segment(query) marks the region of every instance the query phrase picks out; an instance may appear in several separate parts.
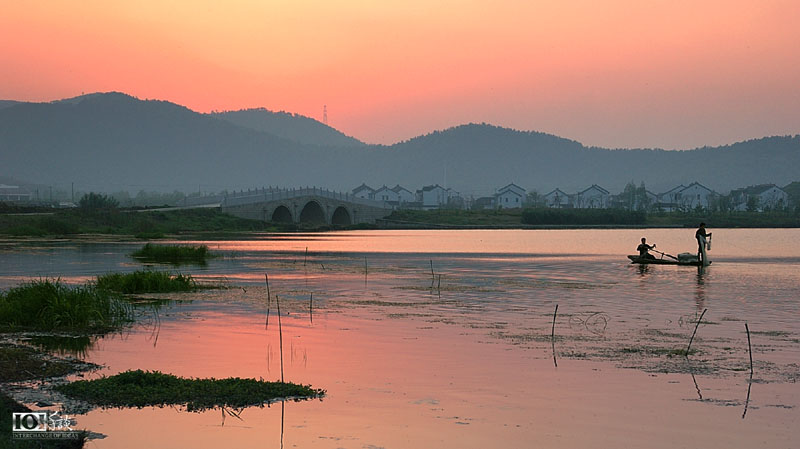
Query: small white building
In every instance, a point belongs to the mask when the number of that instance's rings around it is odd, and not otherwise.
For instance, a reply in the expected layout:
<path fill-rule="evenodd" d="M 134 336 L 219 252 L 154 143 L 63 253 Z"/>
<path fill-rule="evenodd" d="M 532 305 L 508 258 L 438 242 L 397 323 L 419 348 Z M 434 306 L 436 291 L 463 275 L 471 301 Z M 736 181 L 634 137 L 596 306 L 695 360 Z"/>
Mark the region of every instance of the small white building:
<path fill-rule="evenodd" d="M 511 183 L 499 189 L 495 195 L 495 204 L 497 208 L 521 208 L 525 199 L 526 191 L 524 188 L 518 186 L 513 183 Z"/>
<path fill-rule="evenodd" d="M 656 208 L 669 212 L 677 210 L 681 207 L 681 191 L 687 187 L 682 184 L 658 195 L 657 196 Z"/>
<path fill-rule="evenodd" d="M 388 203 L 399 203 L 399 195 L 390 188 L 384 185 L 373 192 L 373 199 L 378 201 L 382 201 Z"/>
<path fill-rule="evenodd" d="M 397 194 L 398 200 L 400 204 L 406 203 L 410 203 L 415 201 L 415 197 L 414 193 L 398 184 L 390 190 Z"/>
<path fill-rule="evenodd" d="M 544 195 L 545 203 L 547 207 L 556 208 L 566 208 L 571 207 L 570 196 L 558 188 L 557 188 L 552 191 Z"/>
<path fill-rule="evenodd" d="M 740 211 L 744 211 L 748 210 L 748 203 L 752 203 L 758 211 L 782 209 L 788 205 L 789 199 L 788 193 L 779 187 L 773 184 L 764 184 L 762 185 L 750 186 L 743 189 L 738 189 L 731 191 L 730 197 L 734 210 Z"/>
<path fill-rule="evenodd" d="M 681 210 L 692 210 L 698 208 L 709 209 L 712 200 L 717 194 L 712 190 L 696 182 L 694 182 L 679 192 L 680 196 L 679 202 Z"/>
<path fill-rule="evenodd" d="M 375 190 L 368 186 L 364 183 L 357 187 L 352 190 L 352 195 L 358 198 L 367 199 L 374 199 Z"/>
<path fill-rule="evenodd" d="M 605 189 L 595 184 L 592 185 L 592 186 L 574 195 L 572 201 L 573 207 L 578 208 L 590 208 L 594 209 L 599 208 L 607 208 L 609 204 L 610 193 Z"/>
<path fill-rule="evenodd" d="M 25 189 L 19 186 L 13 185 L 0 184 L 0 201 L 5 202 L 27 202 L 32 200 L 32 194 Z"/>
<path fill-rule="evenodd" d="M 488 210 L 495 209 L 496 205 L 496 199 L 495 195 L 490 197 L 480 197 L 471 202 L 470 208 L 474 210 Z"/>
<path fill-rule="evenodd" d="M 433 185 L 425 186 L 422 189 L 417 191 L 417 199 L 421 204 L 423 210 L 435 209 L 440 208 L 448 203 L 450 192 L 437 184 Z"/>

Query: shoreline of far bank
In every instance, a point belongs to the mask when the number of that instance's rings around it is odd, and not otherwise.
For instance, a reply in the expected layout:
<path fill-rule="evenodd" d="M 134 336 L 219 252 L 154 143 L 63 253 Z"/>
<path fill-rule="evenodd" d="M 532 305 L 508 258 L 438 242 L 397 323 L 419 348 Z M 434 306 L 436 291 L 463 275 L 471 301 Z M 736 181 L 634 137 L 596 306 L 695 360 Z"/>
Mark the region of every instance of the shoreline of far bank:
<path fill-rule="evenodd" d="M 73 209 L 53 211 L 47 215 L 0 214 L 0 240 L 21 241 L 79 239 L 122 241 L 229 239 L 264 234 L 295 234 L 299 233 L 378 229 L 463 230 L 524 229 L 539 230 L 584 229 L 649 229 L 694 228 L 701 222 L 708 223 L 710 228 L 800 228 L 800 211 L 742 212 L 648 212 L 607 209 L 529 209 L 455 210 L 445 209 L 425 211 L 411 210 L 399 210 L 373 224 L 337 225 L 305 223 L 278 223 L 234 217 L 216 209 L 161 211 L 131 215 L 128 210 L 118 209 L 87 211 Z"/>

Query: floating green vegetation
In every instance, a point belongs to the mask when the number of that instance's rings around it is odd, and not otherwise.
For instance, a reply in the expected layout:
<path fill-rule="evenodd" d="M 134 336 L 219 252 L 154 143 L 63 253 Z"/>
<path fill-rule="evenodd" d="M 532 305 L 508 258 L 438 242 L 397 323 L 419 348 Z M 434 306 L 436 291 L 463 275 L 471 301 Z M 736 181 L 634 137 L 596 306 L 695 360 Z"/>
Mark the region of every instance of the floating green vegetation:
<path fill-rule="evenodd" d="M 638 346 L 636 347 L 625 347 L 617 349 L 611 352 L 617 352 L 615 354 L 626 355 L 636 354 L 650 356 L 665 356 L 669 357 L 680 356 L 686 356 L 696 354 L 698 351 L 694 349 L 689 350 L 672 348 L 648 346 Z"/>
<path fill-rule="evenodd" d="M 782 331 L 770 330 L 772 331 L 750 331 L 751 334 L 756 335 L 761 335 L 775 337 L 787 337 L 791 335 L 791 333 L 790 332 Z"/>
<path fill-rule="evenodd" d="M 135 370 L 93 380 L 83 380 L 55 387 L 62 393 L 100 406 L 113 407 L 136 407 L 174 405 L 185 405 L 189 411 L 200 411 L 215 407 L 230 407 L 237 408 L 260 405 L 283 398 L 302 399 L 321 397 L 325 392 L 307 385 L 238 378 L 214 379 L 184 378 L 155 371 Z"/>
<path fill-rule="evenodd" d="M 148 243 L 130 255 L 135 258 L 144 262 L 167 263 L 177 265 L 189 263 L 200 264 L 205 264 L 208 258 L 214 257 L 206 245 L 201 245 L 197 246 L 191 245 L 156 245 Z"/>
<path fill-rule="evenodd" d="M 132 321 L 133 315 L 132 307 L 115 293 L 91 284 L 79 286 L 68 286 L 59 280 L 41 279 L 26 283 L 5 292 L 0 292 L 0 330 L 10 331 L 29 330 L 102 332 L 118 328 Z"/>
<path fill-rule="evenodd" d="M 172 274 L 168 272 L 149 270 L 139 270 L 131 273 L 110 273 L 98 276 L 96 284 L 98 288 L 126 294 L 153 293 L 182 292 L 194 291 L 198 288 L 197 284 L 194 280 L 191 275 L 176 274 Z"/>

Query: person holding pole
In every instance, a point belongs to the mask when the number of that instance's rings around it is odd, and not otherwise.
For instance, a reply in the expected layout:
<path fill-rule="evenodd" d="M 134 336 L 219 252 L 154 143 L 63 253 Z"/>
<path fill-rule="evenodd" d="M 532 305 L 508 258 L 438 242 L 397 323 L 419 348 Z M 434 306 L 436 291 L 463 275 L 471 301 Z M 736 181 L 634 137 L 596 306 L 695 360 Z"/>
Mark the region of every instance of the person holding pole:
<path fill-rule="evenodd" d="M 708 232 L 705 227 L 707 225 L 703 222 L 701 222 L 696 232 L 695 236 L 697 240 L 698 244 L 698 261 L 700 261 L 702 265 L 707 265 L 705 258 L 704 259 L 707 240 L 711 237 L 712 233 Z"/>

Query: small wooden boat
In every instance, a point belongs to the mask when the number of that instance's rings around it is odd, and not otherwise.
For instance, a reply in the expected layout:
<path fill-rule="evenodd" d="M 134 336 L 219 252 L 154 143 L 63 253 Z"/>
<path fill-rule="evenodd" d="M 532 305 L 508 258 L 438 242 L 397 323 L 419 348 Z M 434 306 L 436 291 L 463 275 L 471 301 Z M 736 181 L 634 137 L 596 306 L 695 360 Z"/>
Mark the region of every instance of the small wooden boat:
<path fill-rule="evenodd" d="M 695 260 L 689 261 L 676 260 L 670 259 L 666 259 L 662 258 L 658 259 L 642 258 L 638 255 L 629 255 L 627 256 L 631 261 L 631 263 L 640 264 L 661 264 L 672 265 L 695 266 L 700 266 L 703 264 L 700 262 Z M 710 264 L 711 260 L 707 263 Z"/>

